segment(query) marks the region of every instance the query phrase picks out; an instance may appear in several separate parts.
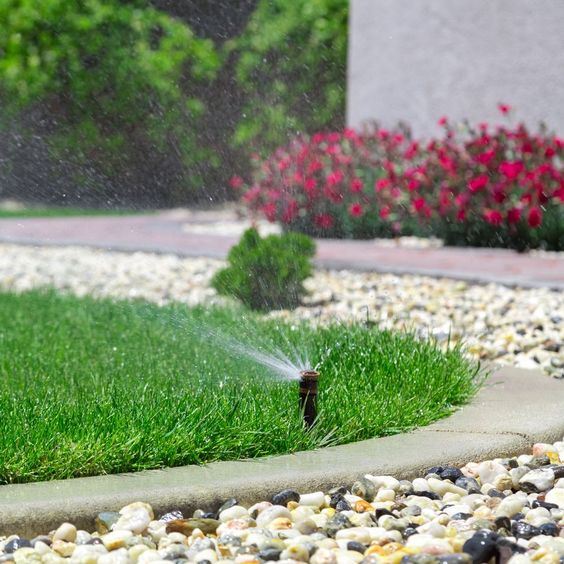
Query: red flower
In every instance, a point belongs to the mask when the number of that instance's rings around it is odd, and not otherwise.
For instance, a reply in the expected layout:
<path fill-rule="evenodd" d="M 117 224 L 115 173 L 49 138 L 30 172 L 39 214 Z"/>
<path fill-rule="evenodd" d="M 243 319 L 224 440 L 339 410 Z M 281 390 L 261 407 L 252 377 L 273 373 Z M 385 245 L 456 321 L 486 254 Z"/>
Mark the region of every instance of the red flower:
<path fill-rule="evenodd" d="M 512 208 L 508 210 L 507 215 L 507 219 L 509 224 L 513 224 L 518 223 L 521 217 L 521 209 L 519 208 Z"/>
<path fill-rule="evenodd" d="M 298 202 L 295 200 L 290 200 L 282 216 L 282 222 L 286 224 L 290 223 L 295 219 L 298 214 L 299 208 Z"/>
<path fill-rule="evenodd" d="M 303 183 L 304 179 L 303 174 L 299 171 L 295 173 L 294 174 L 292 178 L 292 182 L 296 184 L 300 184 Z"/>
<path fill-rule="evenodd" d="M 468 204 L 470 198 L 467 193 L 462 193 L 464 194 L 458 194 L 455 198 L 455 202 L 458 207 L 462 207 Z"/>
<path fill-rule="evenodd" d="M 321 161 L 317 160 L 313 160 L 315 161 L 310 162 L 307 168 L 307 172 L 308 174 L 312 174 L 322 169 L 323 169 L 323 165 Z"/>
<path fill-rule="evenodd" d="M 552 147 L 547 147 L 545 151 L 545 157 L 550 158 L 552 158 L 556 153 L 555 149 Z"/>
<path fill-rule="evenodd" d="M 484 217 L 486 221 L 492 225 L 497 226 L 501 225 L 503 222 L 503 217 L 501 213 L 497 210 L 487 210 L 485 211 L 484 212 Z"/>
<path fill-rule="evenodd" d="M 238 189 L 242 187 L 244 183 L 243 179 L 240 176 L 236 175 L 230 179 L 229 183 L 230 187 L 234 189 Z"/>
<path fill-rule="evenodd" d="M 495 149 L 490 150 L 474 156 L 474 159 L 478 162 L 482 164 L 487 165 L 490 161 L 495 155 Z"/>
<path fill-rule="evenodd" d="M 260 186 L 255 186 L 250 189 L 243 195 L 242 199 L 245 203 L 249 204 L 251 203 L 259 197 L 262 191 Z"/>
<path fill-rule="evenodd" d="M 311 195 L 315 190 L 317 186 L 317 182 L 315 178 L 309 177 L 305 179 L 304 184 L 304 188 L 307 193 Z"/>
<path fill-rule="evenodd" d="M 499 111 L 503 114 L 506 115 L 510 112 L 512 108 L 508 105 L 503 103 L 499 103 L 498 106 Z"/>
<path fill-rule="evenodd" d="M 355 193 L 359 193 L 363 191 L 363 183 L 361 179 L 359 178 L 354 178 L 351 182 L 351 192 Z"/>
<path fill-rule="evenodd" d="M 277 164 L 279 170 L 282 171 L 286 170 L 290 167 L 291 163 L 291 160 L 288 156 L 287 158 L 281 159 Z"/>
<path fill-rule="evenodd" d="M 314 222 L 319 228 L 324 229 L 330 229 L 333 225 L 334 221 L 332 216 L 328 214 L 319 214 L 314 218 Z"/>
<path fill-rule="evenodd" d="M 385 220 L 386 219 L 388 218 L 391 212 L 391 211 L 389 206 L 384 206 L 380 209 L 379 214 L 380 218 Z"/>
<path fill-rule="evenodd" d="M 341 170 L 337 170 L 327 175 L 326 180 L 327 186 L 329 187 L 333 187 L 339 184 L 344 178 L 344 174 Z"/>
<path fill-rule="evenodd" d="M 472 179 L 468 183 L 468 188 L 471 193 L 475 193 L 486 187 L 489 179 L 487 175 L 481 175 Z"/>
<path fill-rule="evenodd" d="M 463 209 L 459 209 L 457 212 L 456 217 L 459 222 L 464 222 L 466 218 L 466 211 Z"/>
<path fill-rule="evenodd" d="M 540 226 L 542 222 L 542 211 L 537 207 L 532 207 L 529 211 L 527 220 L 530 227 L 532 228 L 536 228 Z"/>
<path fill-rule="evenodd" d="M 447 125 L 448 123 L 448 117 L 446 116 L 442 116 L 437 122 L 439 126 L 443 127 Z"/>
<path fill-rule="evenodd" d="M 454 175 L 456 172 L 456 167 L 452 159 L 451 159 L 444 154 L 439 156 L 439 162 L 441 166 L 442 166 L 444 170 Z"/>
<path fill-rule="evenodd" d="M 419 146 L 417 142 L 412 142 L 406 150 L 404 154 L 404 157 L 409 160 L 416 156 Z"/>
<path fill-rule="evenodd" d="M 500 185 L 499 185 L 494 188 L 492 195 L 493 195 L 493 199 L 498 203 L 503 203 L 507 198 L 507 194 L 506 194 L 504 186 Z"/>
<path fill-rule="evenodd" d="M 522 161 L 516 161 L 512 162 L 508 161 L 505 161 L 500 164 L 499 168 L 499 172 L 505 176 L 510 180 L 514 179 L 524 170 L 524 166 Z"/>
<path fill-rule="evenodd" d="M 267 219 L 268 221 L 273 222 L 276 220 L 276 216 L 277 208 L 276 203 L 272 202 L 269 202 L 262 207 L 262 211 Z"/>
<path fill-rule="evenodd" d="M 424 198 L 417 198 L 413 200 L 413 206 L 415 210 L 415 211 L 419 212 L 420 211 L 425 207 L 426 203 Z"/>
<path fill-rule="evenodd" d="M 376 192 L 380 192 L 389 186 L 390 186 L 391 182 L 388 178 L 384 178 L 377 180 L 375 183 L 375 188 Z"/>
<path fill-rule="evenodd" d="M 361 204 L 357 202 L 353 203 L 349 206 L 349 214 L 353 217 L 357 218 L 363 215 L 363 208 Z"/>

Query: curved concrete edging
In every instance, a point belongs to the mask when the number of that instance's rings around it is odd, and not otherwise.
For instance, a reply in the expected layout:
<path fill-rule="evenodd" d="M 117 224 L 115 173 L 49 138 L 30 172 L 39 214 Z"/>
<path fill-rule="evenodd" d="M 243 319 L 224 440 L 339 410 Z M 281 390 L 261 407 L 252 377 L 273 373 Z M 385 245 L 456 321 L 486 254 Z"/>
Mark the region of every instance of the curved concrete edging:
<path fill-rule="evenodd" d="M 564 382 L 552 379 L 539 372 L 505 367 L 497 370 L 472 402 L 449 417 L 431 425 L 408 433 L 306 452 L 254 460 L 215 463 L 204 466 L 191 466 L 126 474 L 27 484 L 0 486 L 0 535 L 18 533 L 28 537 L 54 529 L 63 521 L 71 521 L 81 528 L 93 530 L 95 514 L 105 510 L 115 510 L 132 501 L 147 501 L 159 514 L 174 508 L 188 514 L 196 508 L 214 509 L 227 498 L 235 497 L 242 503 L 248 504 L 269 498 L 274 492 L 289 487 L 305 492 L 323 489 L 342 484 L 348 485 L 362 473 L 388 474 L 407 479 L 420 475 L 425 469 L 438 464 L 461 465 L 469 461 L 514 455 L 525 452 L 536 442 L 552 442 L 563 439 L 564 431 Z"/>

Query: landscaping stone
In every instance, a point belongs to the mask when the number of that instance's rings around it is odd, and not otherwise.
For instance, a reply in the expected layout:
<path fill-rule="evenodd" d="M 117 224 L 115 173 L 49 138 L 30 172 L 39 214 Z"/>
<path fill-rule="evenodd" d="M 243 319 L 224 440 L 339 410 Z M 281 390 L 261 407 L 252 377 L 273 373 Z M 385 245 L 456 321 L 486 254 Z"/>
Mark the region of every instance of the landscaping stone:
<path fill-rule="evenodd" d="M 502 458 L 475 463 L 470 462 L 460 468 L 446 467 L 425 473 L 411 482 L 388 476 L 362 475 L 350 488 L 341 486 L 328 492 L 305 492 L 300 495 L 292 490 L 281 491 L 273 497 L 280 505 L 265 501 L 248 508 L 230 501 L 224 510 L 218 502 L 220 520 L 199 518 L 205 511 L 198 509 L 191 518 L 180 518 L 177 509 L 155 521 L 152 507 L 139 501 L 121 508 L 118 520 L 106 517 L 112 513 L 99 514 L 97 522 L 112 522 L 110 532 L 77 530 L 71 523 L 63 523 L 55 530 L 30 540 L 13 535 L 0 538 L 0 562 L 101 564 L 114 563 L 185 562 L 233 564 L 269 562 L 327 564 L 477 564 L 495 561 L 501 564 L 562 563 L 564 555 L 564 480 L 546 480 L 547 471 L 561 467 L 560 454 L 555 454 L 551 466 L 532 470 L 528 465 L 533 457 Z M 521 468 L 526 470 L 520 481 L 494 495 L 483 492 L 491 486 L 485 481 Z M 562 453 L 562 443 L 534 445 L 534 451 Z M 421 487 L 433 488 L 434 497 L 421 496 Z M 373 502 L 357 494 L 366 491 L 366 483 Z M 349 505 L 341 510 L 334 506 L 344 499 Z M 521 488 L 534 483 L 534 491 Z M 456 476 L 457 486 L 449 479 Z"/>
<path fill-rule="evenodd" d="M 555 377 L 564 378 L 564 293 L 546 288 L 512 288 L 496 284 L 479 285 L 460 281 L 419 276 L 318 270 L 305 284 L 310 293 L 303 306 L 293 311 L 274 311 L 269 316 L 292 322 L 303 320 L 313 323 L 346 322 L 358 321 L 388 329 L 414 328 L 421 337 L 432 336 L 441 343 L 464 341 L 470 354 L 479 359 L 524 368 L 538 368 Z M 88 295 L 128 299 L 141 298 L 160 304 L 177 301 L 192 305 L 199 304 L 226 303 L 225 299 L 218 297 L 210 286 L 211 277 L 225 263 L 214 259 L 192 258 L 136 252 L 131 254 L 102 251 L 78 247 L 32 247 L 2 244 L 0 248 L 0 290 L 20 292 L 36 288 L 51 287 L 80 296 Z"/>

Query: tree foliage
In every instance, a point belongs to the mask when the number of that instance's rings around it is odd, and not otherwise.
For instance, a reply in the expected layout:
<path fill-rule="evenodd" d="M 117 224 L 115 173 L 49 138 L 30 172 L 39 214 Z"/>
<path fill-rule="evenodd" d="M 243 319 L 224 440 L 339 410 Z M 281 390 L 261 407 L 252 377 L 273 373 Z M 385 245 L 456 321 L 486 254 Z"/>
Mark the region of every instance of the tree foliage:
<path fill-rule="evenodd" d="M 221 0 L 221 14 L 200 0 L 31 0 L 0 0 L 0 117 L 17 116 L 15 125 L 0 131 L 0 151 L 17 155 L 12 159 L 24 173 L 11 176 L 16 179 L 12 193 L 17 194 L 26 169 L 38 168 L 29 174 L 42 183 L 44 162 L 61 163 L 63 175 L 71 174 L 71 190 L 85 194 L 93 184 L 109 182 L 110 189 L 127 195 L 123 202 L 167 205 L 185 203 L 199 193 L 220 194 L 234 167 L 245 173 L 245 158 L 252 150 L 267 153 L 297 131 L 336 129 L 343 124 L 348 0 Z M 48 155 L 30 157 L 39 138 L 41 151 L 47 146 Z M 17 130 L 18 140 L 5 146 L 6 132 Z M 152 191 L 145 203 L 138 200 L 148 186 Z M 19 141 L 27 130 L 28 145 Z"/>
<path fill-rule="evenodd" d="M 205 109 L 204 102 L 194 95 L 194 84 L 212 79 L 219 65 L 219 57 L 211 41 L 195 37 L 188 26 L 138 0 L 126 3 L 115 0 L 41 0 L 0 0 L 0 95 L 5 109 L 13 112 L 41 103 L 46 114 L 57 116 L 52 131 L 55 148 L 74 148 L 80 157 L 102 163 L 109 174 L 137 153 L 140 147 L 149 147 L 157 154 L 175 151 L 183 165 L 188 166 L 203 155 L 199 150 L 197 124 Z"/>
<path fill-rule="evenodd" d="M 236 70 L 239 84 L 245 93 L 245 105 L 235 135 L 235 143 L 243 145 L 252 144 L 257 151 L 265 152 L 288 140 L 289 136 L 297 133 L 340 128 L 344 123 L 345 104 L 348 0 L 260 0 L 243 34 L 230 44 L 239 54 Z"/>

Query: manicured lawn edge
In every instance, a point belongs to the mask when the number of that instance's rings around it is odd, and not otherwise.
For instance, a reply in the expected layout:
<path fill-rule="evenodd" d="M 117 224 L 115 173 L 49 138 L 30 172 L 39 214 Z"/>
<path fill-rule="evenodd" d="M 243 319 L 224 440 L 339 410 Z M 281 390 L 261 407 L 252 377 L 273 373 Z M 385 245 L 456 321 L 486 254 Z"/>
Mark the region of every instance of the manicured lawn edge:
<path fill-rule="evenodd" d="M 561 440 L 564 433 L 564 414 L 560 408 L 564 399 L 564 382 L 550 378 L 539 372 L 505 367 L 495 372 L 471 403 L 449 417 L 431 425 L 409 433 L 294 454 L 246 461 L 216 463 L 204 466 L 191 466 L 126 474 L 37 483 L 0 486 L 0 535 L 18 533 L 28 537 L 51 530 L 64 521 L 69 521 L 81 528 L 93 529 L 95 515 L 102 510 L 116 510 L 128 503 L 139 500 L 150 503 L 158 514 L 178 508 L 188 515 L 196 508 L 215 508 L 228 497 L 236 497 L 240 503 L 249 504 L 269 497 L 275 492 L 290 486 L 302 492 L 314 491 L 342 484 L 348 485 L 363 473 L 391 474 L 399 478 L 413 478 L 427 468 L 439 464 L 461 465 L 472 460 L 515 455 L 526 451 L 534 443 Z"/>

